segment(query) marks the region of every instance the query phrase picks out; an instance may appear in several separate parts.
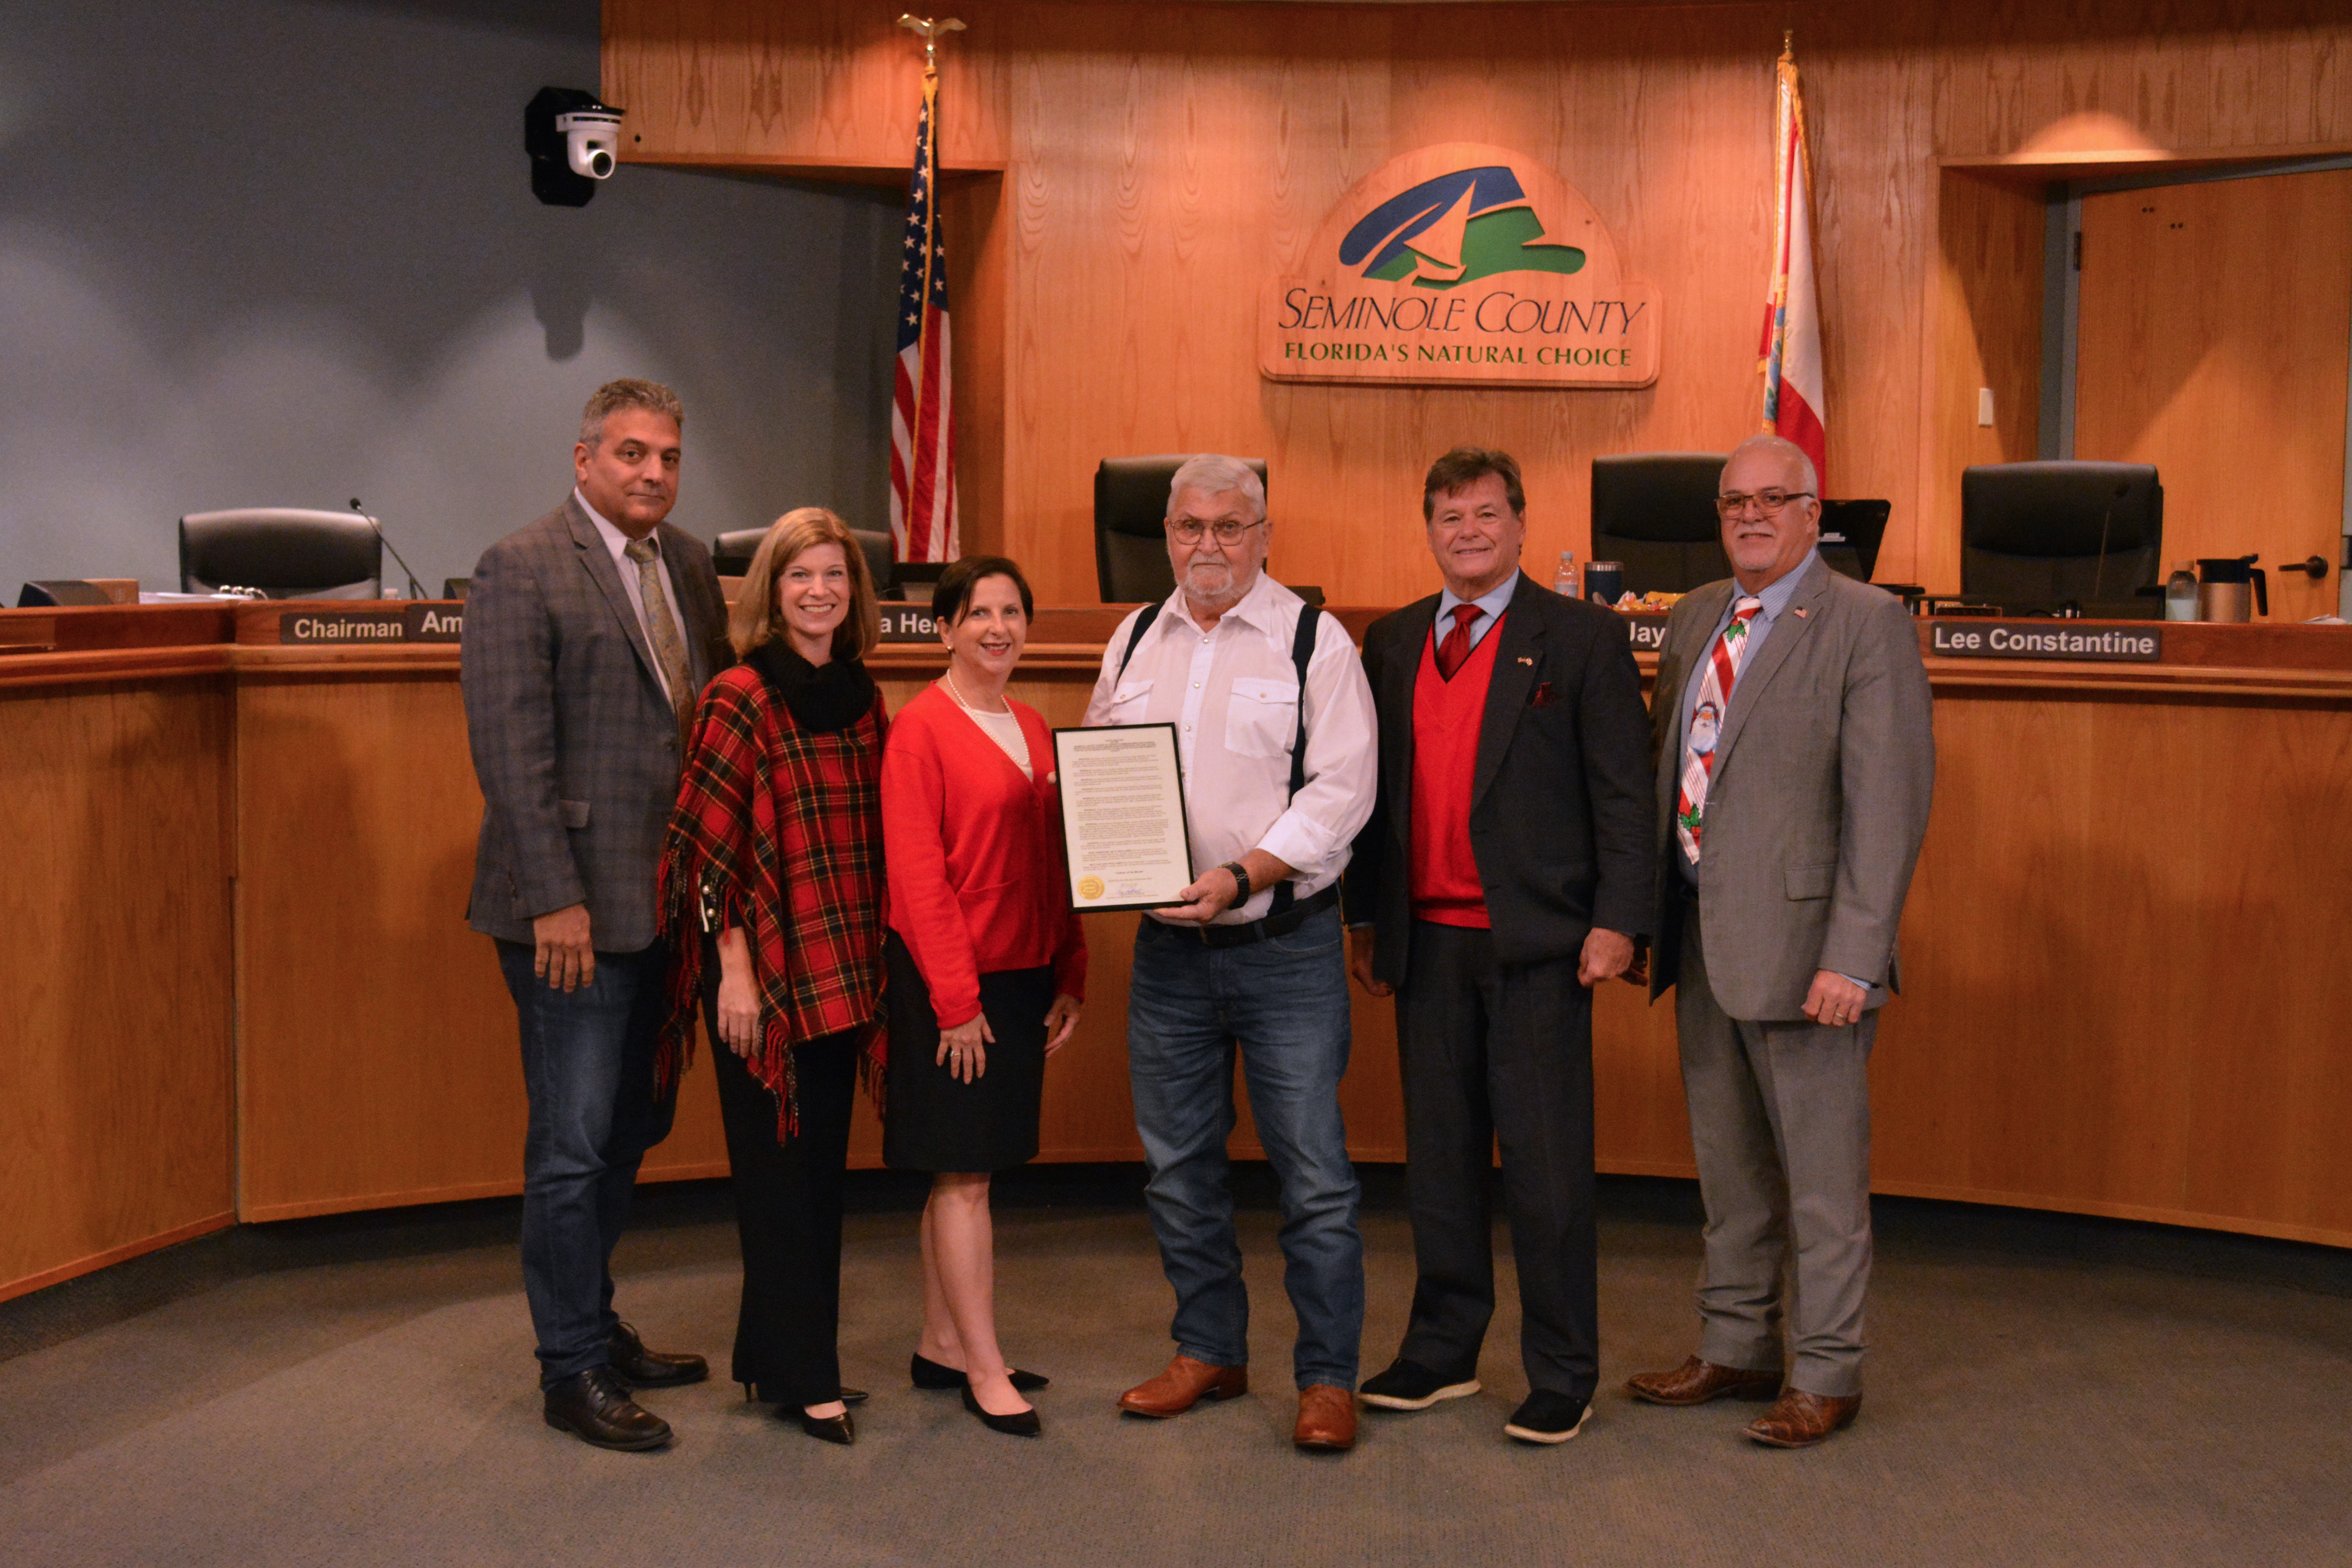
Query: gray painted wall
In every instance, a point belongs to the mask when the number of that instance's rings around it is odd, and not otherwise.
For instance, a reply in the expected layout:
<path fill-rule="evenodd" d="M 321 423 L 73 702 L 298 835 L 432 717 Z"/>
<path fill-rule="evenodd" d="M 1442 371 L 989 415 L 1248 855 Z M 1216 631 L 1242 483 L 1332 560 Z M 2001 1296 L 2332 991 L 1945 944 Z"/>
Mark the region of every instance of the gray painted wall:
<path fill-rule="evenodd" d="M 599 86 L 596 0 L 107 0 L 68 6 L 0 0 L 0 378 L 11 407 L 0 423 L 0 603 L 29 578 L 135 574 L 148 589 L 178 587 L 175 524 L 181 513 L 242 505 L 341 506 L 361 496 L 431 590 L 565 494 L 579 405 L 604 378 L 645 374 L 675 385 L 688 409 L 678 523 L 699 535 L 763 523 L 794 504 L 830 504 L 858 526 L 887 526 L 889 335 L 903 197 L 625 166 L 585 209 L 544 208 L 530 195 L 520 134 L 523 106 L 541 85 Z"/>

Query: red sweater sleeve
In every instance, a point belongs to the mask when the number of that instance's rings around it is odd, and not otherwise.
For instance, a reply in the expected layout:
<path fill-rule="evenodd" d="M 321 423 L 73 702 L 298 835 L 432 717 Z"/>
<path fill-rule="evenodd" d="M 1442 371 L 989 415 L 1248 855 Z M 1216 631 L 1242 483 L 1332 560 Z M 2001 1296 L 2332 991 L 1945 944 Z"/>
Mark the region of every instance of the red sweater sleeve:
<path fill-rule="evenodd" d="M 949 878 L 943 833 L 946 805 L 945 780 L 931 716 L 910 703 L 892 725 L 884 754 L 881 784 L 889 921 L 906 942 L 929 989 L 939 1023 L 944 1029 L 968 1022 L 981 1012 L 977 962 L 959 897 Z"/>

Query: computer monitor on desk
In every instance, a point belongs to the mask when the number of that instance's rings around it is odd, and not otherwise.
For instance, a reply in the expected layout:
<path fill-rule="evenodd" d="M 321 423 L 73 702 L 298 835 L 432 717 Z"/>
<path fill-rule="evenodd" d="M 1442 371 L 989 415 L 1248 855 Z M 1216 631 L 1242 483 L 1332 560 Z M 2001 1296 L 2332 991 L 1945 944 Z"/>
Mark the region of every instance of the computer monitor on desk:
<path fill-rule="evenodd" d="M 1964 597 L 1998 604 L 2009 613 L 2074 609 L 2097 618 L 2148 617 L 2161 614 L 2161 599 L 2140 592 L 2161 584 L 2163 492 L 2156 468 L 2149 465 L 2084 461 L 2042 461 L 1968 467 L 1962 476 L 1962 589 Z"/>

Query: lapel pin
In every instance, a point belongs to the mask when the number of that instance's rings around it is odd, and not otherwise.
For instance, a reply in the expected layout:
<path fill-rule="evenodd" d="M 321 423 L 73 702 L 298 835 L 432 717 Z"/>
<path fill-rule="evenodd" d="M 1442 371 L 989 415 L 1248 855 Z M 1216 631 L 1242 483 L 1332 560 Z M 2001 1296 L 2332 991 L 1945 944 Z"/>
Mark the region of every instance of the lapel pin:
<path fill-rule="evenodd" d="M 1519 664 L 1531 667 L 1534 662 L 1531 657 L 1520 656 L 1517 658 Z"/>
<path fill-rule="evenodd" d="M 1807 609 L 1803 607 L 1797 607 L 1792 610 L 1793 615 L 1798 618 L 1802 619 L 1806 617 L 1808 613 Z"/>

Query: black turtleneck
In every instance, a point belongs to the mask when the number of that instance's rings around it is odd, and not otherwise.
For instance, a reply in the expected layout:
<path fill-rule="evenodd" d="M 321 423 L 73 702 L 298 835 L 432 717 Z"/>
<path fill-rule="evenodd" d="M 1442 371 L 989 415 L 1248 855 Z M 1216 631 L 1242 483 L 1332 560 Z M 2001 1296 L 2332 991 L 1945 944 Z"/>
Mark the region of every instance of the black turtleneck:
<path fill-rule="evenodd" d="M 851 727 L 874 706 L 877 689 L 858 658 L 836 658 L 824 665 L 813 665 L 780 637 L 754 648 L 748 660 L 760 671 L 772 695 L 785 705 L 798 727 L 813 731 L 834 732 Z"/>

